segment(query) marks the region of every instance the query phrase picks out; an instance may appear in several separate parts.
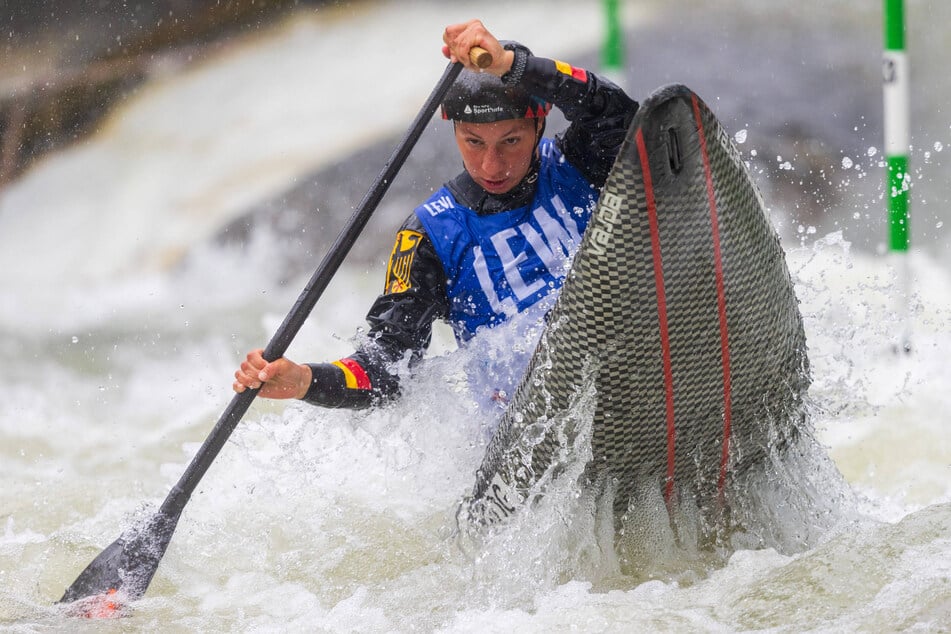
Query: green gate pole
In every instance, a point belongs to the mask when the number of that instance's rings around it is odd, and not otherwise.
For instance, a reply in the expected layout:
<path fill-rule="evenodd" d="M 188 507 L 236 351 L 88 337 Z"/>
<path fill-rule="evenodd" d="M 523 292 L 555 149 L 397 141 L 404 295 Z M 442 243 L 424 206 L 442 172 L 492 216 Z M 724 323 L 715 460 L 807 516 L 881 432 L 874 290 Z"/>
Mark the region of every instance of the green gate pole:
<path fill-rule="evenodd" d="M 624 55 L 623 38 L 620 16 L 620 0 L 603 0 L 606 19 L 606 29 L 601 54 L 601 61 L 602 71 L 606 77 L 623 87 L 623 59 Z"/>
<path fill-rule="evenodd" d="M 908 172 L 909 166 L 908 153 L 910 144 L 909 125 L 909 82 L 908 63 L 905 46 L 904 0 L 884 0 L 883 14 L 884 36 L 883 73 L 885 154 L 887 167 L 886 182 L 886 197 L 888 208 L 888 238 L 889 250 L 896 262 L 900 302 L 899 314 L 901 319 L 898 347 L 906 352 L 910 351 L 910 322 L 911 276 L 908 254 L 910 243 L 910 215 L 909 210 L 911 178 Z"/>

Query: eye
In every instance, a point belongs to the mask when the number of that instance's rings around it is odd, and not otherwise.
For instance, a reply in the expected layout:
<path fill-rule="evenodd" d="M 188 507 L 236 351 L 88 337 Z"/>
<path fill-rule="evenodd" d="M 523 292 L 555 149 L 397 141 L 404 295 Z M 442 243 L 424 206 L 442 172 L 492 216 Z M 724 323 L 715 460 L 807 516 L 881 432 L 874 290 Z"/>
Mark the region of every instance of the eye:
<path fill-rule="evenodd" d="M 484 144 L 483 143 L 480 139 L 474 138 L 467 138 L 466 141 L 467 144 L 473 147 L 480 147 Z"/>

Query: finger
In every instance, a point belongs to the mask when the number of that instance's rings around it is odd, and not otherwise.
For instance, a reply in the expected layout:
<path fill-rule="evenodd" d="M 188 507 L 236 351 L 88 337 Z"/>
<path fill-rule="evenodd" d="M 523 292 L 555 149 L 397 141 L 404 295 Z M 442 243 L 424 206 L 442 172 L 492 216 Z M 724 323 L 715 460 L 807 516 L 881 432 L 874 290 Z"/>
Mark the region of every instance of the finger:
<path fill-rule="evenodd" d="M 451 44 L 467 27 L 471 21 L 469 22 L 448 25 L 445 29 L 443 35 L 443 39 L 446 44 Z"/>
<path fill-rule="evenodd" d="M 443 40 L 446 46 L 442 51 L 453 63 L 460 62 L 467 68 L 472 68 L 473 66 L 468 56 L 469 51 L 475 44 L 471 32 L 473 28 L 482 24 L 477 20 L 471 20 L 467 22 L 446 27 L 443 34 Z M 446 52 L 448 48 L 448 55 Z"/>
<path fill-rule="evenodd" d="M 253 383 L 257 382 L 260 370 L 245 362 L 241 364 L 241 365 L 239 370 L 234 374 L 236 378 L 247 386 L 252 387 L 256 387 Z"/>
<path fill-rule="evenodd" d="M 443 55 L 448 58 L 450 62 L 454 64 L 460 60 L 455 51 L 450 45 L 444 45 L 442 48 Z"/>
<path fill-rule="evenodd" d="M 265 366 L 267 363 L 263 357 L 263 349 L 257 349 L 248 353 L 246 361 L 255 369 L 259 369 Z"/>
<path fill-rule="evenodd" d="M 481 22 L 482 21 L 474 20 L 466 24 L 466 27 L 459 36 L 459 40 L 465 44 L 467 50 L 477 45 L 481 45 L 488 34 L 487 30 Z"/>
<path fill-rule="evenodd" d="M 261 383 L 255 376 L 256 373 L 249 373 L 240 370 L 235 373 L 235 379 L 246 387 L 255 388 L 260 388 Z"/>
<path fill-rule="evenodd" d="M 236 372 L 234 376 L 235 380 L 234 385 L 240 385 L 244 388 L 250 387 L 252 389 L 257 389 L 261 386 L 261 382 L 254 378 L 242 373 Z M 237 391 L 243 391 L 242 389 Z"/>
<path fill-rule="evenodd" d="M 281 378 L 286 371 L 288 363 L 287 360 L 282 357 L 272 362 L 267 363 L 258 370 L 257 377 L 263 382 L 265 382 Z"/>

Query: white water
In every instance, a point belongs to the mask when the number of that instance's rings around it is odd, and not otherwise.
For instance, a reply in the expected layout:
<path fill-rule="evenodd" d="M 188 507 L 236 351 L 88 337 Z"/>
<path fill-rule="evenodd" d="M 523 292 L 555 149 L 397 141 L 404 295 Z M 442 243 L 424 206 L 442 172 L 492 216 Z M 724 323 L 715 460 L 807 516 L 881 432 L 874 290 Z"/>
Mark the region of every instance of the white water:
<path fill-rule="evenodd" d="M 487 631 L 946 631 L 951 629 L 951 369 L 951 274 L 932 256 L 914 252 L 913 355 L 895 355 L 889 350 L 896 323 L 889 261 L 850 249 L 847 234 L 803 235 L 803 243 L 789 245 L 789 262 L 802 303 L 813 368 L 817 436 L 847 483 L 826 472 L 819 457 L 803 466 L 832 499 L 843 500 L 831 527 L 801 552 L 740 548 L 725 562 L 686 561 L 655 578 L 622 573 L 584 517 L 565 527 L 555 509 L 544 510 L 485 551 L 462 553 L 446 535 L 454 502 L 471 487 L 490 420 L 468 400 L 459 380 L 460 352 L 435 357 L 397 405 L 366 413 L 316 410 L 303 405 L 256 402 L 192 498 L 150 590 L 128 618 L 102 624 L 67 619 L 51 604 L 98 552 L 165 496 L 230 397 L 230 373 L 247 348 L 266 343 L 304 284 L 302 279 L 283 284 L 269 262 L 282 246 L 259 234 L 248 252 L 209 245 L 206 236 L 249 203 L 369 140 L 404 127 L 444 67 L 437 51 L 442 26 L 469 13 L 427 4 L 382 3 L 369 10 L 342 10 L 291 22 L 149 85 L 88 142 L 44 162 L 0 196 L 0 345 L 4 394 L 0 406 L 0 629 L 15 631 Z M 380 285 L 383 271 L 347 270 L 338 275 L 288 354 L 301 360 L 334 358 L 351 350 L 349 340 Z M 573 51 L 593 44 L 601 20 L 597 8 L 546 2 L 546 28 L 521 36 L 538 51 L 569 59 Z M 480 13 L 498 32 L 522 34 L 538 15 L 539 3 L 496 3 Z M 341 109 L 337 98 L 352 78 L 371 76 L 392 107 L 365 115 L 357 99 Z M 395 23 L 405 29 L 408 72 L 393 78 L 379 71 Z M 364 42 L 357 55 L 340 56 L 340 42 Z M 300 79 L 331 74 L 349 64 L 329 85 Z M 392 227 L 372 228 L 388 248 Z M 185 249 L 192 253 L 183 267 L 169 267 Z M 779 517 L 788 501 L 775 499 Z M 570 491 L 558 492 L 571 509 Z"/>

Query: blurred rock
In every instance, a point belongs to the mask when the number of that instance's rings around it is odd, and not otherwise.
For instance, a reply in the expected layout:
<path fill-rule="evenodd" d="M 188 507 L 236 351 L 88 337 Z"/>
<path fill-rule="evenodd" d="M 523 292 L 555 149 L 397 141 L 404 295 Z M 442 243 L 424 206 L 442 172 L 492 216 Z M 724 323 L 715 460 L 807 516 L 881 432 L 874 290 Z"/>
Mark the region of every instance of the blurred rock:
<path fill-rule="evenodd" d="M 312 5 L 327 4 L 326 0 L 159 0 L 151 2 L 130 2 L 126 0 L 39 0 L 35 2 L 7 2 L 0 11 L 0 27 L 4 36 L 0 43 L 0 186 L 18 174 L 40 155 L 59 148 L 79 138 L 152 73 L 178 67 L 200 57 L 203 50 L 236 34 L 262 28 L 286 13 Z"/>

